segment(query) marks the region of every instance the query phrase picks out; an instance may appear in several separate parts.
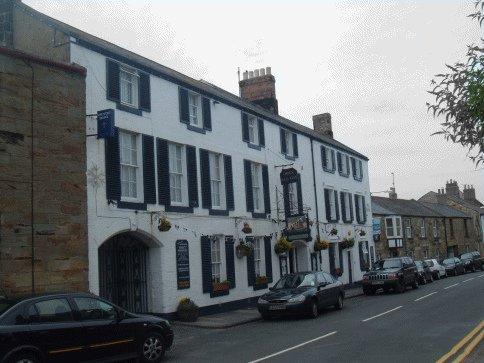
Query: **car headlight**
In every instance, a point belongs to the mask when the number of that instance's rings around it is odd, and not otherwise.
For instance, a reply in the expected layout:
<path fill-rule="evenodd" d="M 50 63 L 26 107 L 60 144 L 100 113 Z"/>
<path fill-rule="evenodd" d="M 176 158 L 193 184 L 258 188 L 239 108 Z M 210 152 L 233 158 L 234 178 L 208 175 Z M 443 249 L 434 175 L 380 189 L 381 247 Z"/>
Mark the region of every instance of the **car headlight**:
<path fill-rule="evenodd" d="M 298 295 L 294 297 L 289 299 L 288 302 L 289 303 L 299 303 L 304 301 L 305 300 L 305 296 L 303 295 Z"/>
<path fill-rule="evenodd" d="M 268 301 L 264 299 L 262 297 L 258 299 L 257 303 L 260 304 L 268 304 Z"/>
<path fill-rule="evenodd" d="M 389 273 L 388 275 L 388 279 L 398 279 L 398 275 L 395 273 Z"/>
<path fill-rule="evenodd" d="M 368 281 L 369 280 L 369 276 L 365 275 L 364 274 L 362 280 L 364 281 Z"/>

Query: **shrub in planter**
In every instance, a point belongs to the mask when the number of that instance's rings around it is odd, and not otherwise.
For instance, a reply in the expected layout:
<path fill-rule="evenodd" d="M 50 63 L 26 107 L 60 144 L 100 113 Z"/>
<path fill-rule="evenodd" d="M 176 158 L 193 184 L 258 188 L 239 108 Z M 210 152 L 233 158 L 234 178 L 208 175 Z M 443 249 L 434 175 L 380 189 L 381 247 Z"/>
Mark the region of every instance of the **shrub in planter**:
<path fill-rule="evenodd" d="M 244 223 L 244 227 L 242 228 L 242 232 L 246 234 L 248 234 L 252 233 L 252 229 L 248 223 Z"/>
<path fill-rule="evenodd" d="M 240 238 L 239 243 L 236 247 L 236 254 L 238 258 L 242 257 L 247 256 L 251 253 L 253 248 L 251 243 L 245 242 L 242 238 L 241 240 Z"/>
<path fill-rule="evenodd" d="M 347 249 L 347 248 L 351 248 L 353 247 L 355 242 L 354 239 L 355 238 L 344 238 L 342 242 L 342 248 Z"/>
<path fill-rule="evenodd" d="M 159 221 L 158 225 L 158 229 L 163 232 L 171 229 L 171 222 L 167 219 L 164 217 L 162 217 Z"/>
<path fill-rule="evenodd" d="M 263 285 L 268 283 L 268 278 L 265 276 L 257 276 L 256 279 L 255 284 L 258 285 Z"/>
<path fill-rule="evenodd" d="M 190 298 L 184 297 L 180 299 L 177 309 L 177 315 L 179 320 L 182 321 L 188 321 L 186 322 L 196 321 L 198 317 L 199 313 L 199 308 Z"/>
<path fill-rule="evenodd" d="M 320 240 L 319 236 L 318 238 L 317 236 L 314 243 L 314 251 L 319 251 L 328 249 L 329 245 L 329 242 L 326 240 Z"/>
<path fill-rule="evenodd" d="M 334 236 L 337 235 L 338 231 L 336 228 L 332 228 L 329 233 L 329 234 Z"/>
<path fill-rule="evenodd" d="M 281 254 L 286 253 L 289 249 L 294 248 L 294 244 L 292 242 L 288 241 L 286 237 L 281 237 L 276 243 L 274 246 L 274 251 L 275 249 L 276 254 Z"/>

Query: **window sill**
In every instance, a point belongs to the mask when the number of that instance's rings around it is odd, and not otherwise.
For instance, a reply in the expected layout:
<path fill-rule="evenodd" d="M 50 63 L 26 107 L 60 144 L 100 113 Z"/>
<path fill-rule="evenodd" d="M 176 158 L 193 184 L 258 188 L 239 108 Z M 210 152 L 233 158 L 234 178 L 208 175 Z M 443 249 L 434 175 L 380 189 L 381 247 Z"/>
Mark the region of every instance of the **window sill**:
<path fill-rule="evenodd" d="M 224 295 L 229 295 L 229 289 L 225 289 L 227 290 L 212 291 L 210 292 L 210 296 L 211 298 L 215 297 L 226 296 Z"/>
<path fill-rule="evenodd" d="M 116 106 L 117 109 L 140 116 L 142 116 L 142 112 L 141 110 L 121 103 L 117 103 Z"/>
<path fill-rule="evenodd" d="M 176 206 L 168 205 L 166 206 L 165 207 L 165 211 L 168 212 L 189 213 L 193 213 L 193 207 L 183 206 Z"/>
<path fill-rule="evenodd" d="M 362 178 L 354 177 L 354 180 L 360 182 L 364 179 Z"/>
<path fill-rule="evenodd" d="M 259 145 L 253 144 L 249 142 L 247 142 L 248 147 L 256 150 L 261 151 L 261 146 Z"/>
<path fill-rule="evenodd" d="M 323 170 L 326 172 L 334 174 L 335 173 L 335 169 L 331 169 L 325 168 L 323 166 Z"/>
<path fill-rule="evenodd" d="M 225 209 L 209 209 L 209 215 L 214 216 L 228 216 L 229 214 L 229 210 Z"/>
<path fill-rule="evenodd" d="M 252 217 L 254 218 L 261 219 L 265 219 L 267 217 L 266 213 L 252 212 Z"/>
<path fill-rule="evenodd" d="M 117 201 L 117 206 L 119 209 L 123 209 L 142 210 L 147 210 L 147 204 L 145 203 L 137 202 Z"/>
<path fill-rule="evenodd" d="M 284 155 L 284 156 L 287 160 L 294 161 L 296 160 L 296 157 L 291 155 L 285 154 Z"/>
<path fill-rule="evenodd" d="M 347 178 L 349 177 L 349 174 L 341 173 L 343 172 L 338 172 L 340 176 Z"/>
<path fill-rule="evenodd" d="M 202 134 L 206 134 L 206 130 L 197 126 L 195 126 L 190 124 L 186 124 L 186 126 L 188 130 L 196 132 Z"/>

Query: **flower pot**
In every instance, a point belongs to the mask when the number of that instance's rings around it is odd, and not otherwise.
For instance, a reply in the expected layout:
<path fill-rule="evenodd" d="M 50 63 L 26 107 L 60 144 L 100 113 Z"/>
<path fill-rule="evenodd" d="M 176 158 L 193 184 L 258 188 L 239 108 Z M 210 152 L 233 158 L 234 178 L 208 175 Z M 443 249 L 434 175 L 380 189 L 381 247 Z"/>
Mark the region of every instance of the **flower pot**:
<path fill-rule="evenodd" d="M 246 248 L 239 246 L 237 246 L 236 249 L 236 255 L 238 258 L 242 258 L 249 255 L 250 251 L 249 252 Z"/>
<path fill-rule="evenodd" d="M 177 311 L 177 315 L 179 320 L 185 322 L 193 322 L 197 320 L 199 315 L 199 310 L 197 307 L 196 309 L 192 309 L 180 310 Z"/>

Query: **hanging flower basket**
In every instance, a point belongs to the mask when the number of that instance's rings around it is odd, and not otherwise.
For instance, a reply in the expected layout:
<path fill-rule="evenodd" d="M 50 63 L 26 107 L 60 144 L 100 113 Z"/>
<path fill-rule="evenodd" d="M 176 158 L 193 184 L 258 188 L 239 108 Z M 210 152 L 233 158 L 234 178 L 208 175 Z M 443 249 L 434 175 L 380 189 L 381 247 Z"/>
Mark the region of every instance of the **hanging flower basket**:
<path fill-rule="evenodd" d="M 196 321 L 199 315 L 199 308 L 191 299 L 184 297 L 180 299 L 177 309 L 177 314 L 178 318 L 180 321 L 191 322 Z"/>
<path fill-rule="evenodd" d="M 353 247 L 355 242 L 354 239 L 355 238 L 346 238 L 344 239 L 343 239 L 341 243 L 342 243 L 342 248 L 344 249 L 351 248 Z"/>
<path fill-rule="evenodd" d="M 329 233 L 330 235 L 334 236 L 338 234 L 338 230 L 336 228 L 332 228 Z"/>
<path fill-rule="evenodd" d="M 244 223 L 244 227 L 242 228 L 242 232 L 246 234 L 250 234 L 252 233 L 252 229 L 250 225 L 248 223 Z"/>
<path fill-rule="evenodd" d="M 224 291 L 229 289 L 230 287 L 230 283 L 228 280 L 224 280 L 226 281 L 214 282 L 212 284 L 212 291 Z"/>
<path fill-rule="evenodd" d="M 171 223 L 169 220 L 164 217 L 163 217 L 159 219 L 158 228 L 161 232 L 169 231 L 171 228 Z"/>
<path fill-rule="evenodd" d="M 326 240 L 320 240 L 319 236 L 318 238 L 317 236 L 314 242 L 314 251 L 317 252 L 319 251 L 328 249 L 329 245 L 329 242 Z"/>
<path fill-rule="evenodd" d="M 241 240 L 240 238 L 239 243 L 236 247 L 236 256 L 239 258 L 241 258 L 249 255 L 252 251 L 252 249 L 253 249 L 251 244 L 246 242 L 242 239 Z"/>
<path fill-rule="evenodd" d="M 276 243 L 274 246 L 274 251 L 279 255 L 286 253 L 289 250 L 293 248 L 294 248 L 294 244 L 292 242 L 288 241 L 286 237 L 281 237 Z"/>
<path fill-rule="evenodd" d="M 366 231 L 364 230 L 360 230 L 359 235 L 361 236 L 365 236 L 366 235 Z"/>

